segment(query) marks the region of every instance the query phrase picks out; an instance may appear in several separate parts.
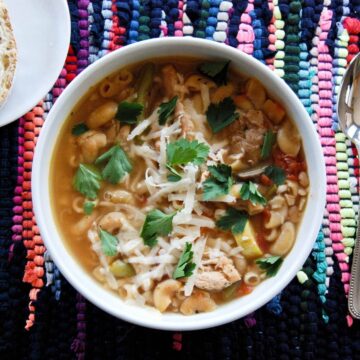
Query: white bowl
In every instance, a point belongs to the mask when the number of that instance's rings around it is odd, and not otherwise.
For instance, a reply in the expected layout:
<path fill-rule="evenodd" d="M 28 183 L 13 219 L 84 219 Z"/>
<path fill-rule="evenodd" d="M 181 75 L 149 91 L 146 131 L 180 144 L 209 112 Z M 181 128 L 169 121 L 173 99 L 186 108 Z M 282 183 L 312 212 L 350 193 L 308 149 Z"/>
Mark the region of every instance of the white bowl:
<path fill-rule="evenodd" d="M 320 227 L 325 204 L 325 165 L 319 140 L 315 128 L 302 104 L 287 85 L 264 65 L 251 57 L 233 48 L 219 43 L 191 38 L 162 38 L 129 45 L 106 56 L 89 67 L 73 80 L 54 105 L 45 123 L 36 147 L 32 176 L 32 191 L 35 215 L 45 244 L 57 266 L 69 282 L 90 301 L 103 310 L 121 319 L 143 326 L 166 330 L 191 330 L 207 328 L 223 324 L 240 318 L 256 310 L 269 301 L 283 289 L 294 277 L 309 255 Z M 177 55 L 227 59 L 231 60 L 233 66 L 245 74 L 258 78 L 266 87 L 271 97 L 278 99 L 285 107 L 288 113 L 297 125 L 302 138 L 310 180 L 310 192 L 308 202 L 295 244 L 276 276 L 263 282 L 250 294 L 220 306 L 213 312 L 187 316 L 179 314 L 161 314 L 152 308 L 143 308 L 125 303 L 117 295 L 106 290 L 89 274 L 81 266 L 65 245 L 56 227 L 50 202 L 50 164 L 57 137 L 64 122 L 73 108 L 91 86 L 97 83 L 109 74 L 129 64 L 156 57 Z"/>

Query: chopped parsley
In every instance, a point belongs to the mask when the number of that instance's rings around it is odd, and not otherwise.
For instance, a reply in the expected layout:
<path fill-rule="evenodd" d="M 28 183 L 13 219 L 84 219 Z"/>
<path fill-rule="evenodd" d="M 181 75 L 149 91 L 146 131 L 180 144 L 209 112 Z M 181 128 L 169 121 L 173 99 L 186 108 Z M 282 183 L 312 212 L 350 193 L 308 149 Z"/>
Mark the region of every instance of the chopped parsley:
<path fill-rule="evenodd" d="M 209 148 L 206 144 L 198 142 L 197 140 L 190 141 L 184 138 L 178 140 L 167 145 L 167 162 L 170 166 L 177 165 L 184 165 L 188 163 L 192 163 L 196 165 L 200 165 L 205 161 L 207 157 L 209 152 Z"/>
<path fill-rule="evenodd" d="M 73 134 L 71 135 L 77 136 L 81 135 L 89 130 L 88 126 L 84 123 L 79 123 L 75 125 L 74 125 L 71 132 Z"/>
<path fill-rule="evenodd" d="M 86 201 L 83 206 L 84 212 L 87 215 L 91 215 L 95 206 L 95 203 L 91 201 Z"/>
<path fill-rule="evenodd" d="M 208 62 L 200 64 L 199 68 L 198 69 L 203 75 L 207 76 L 213 80 L 217 85 L 222 85 L 227 83 L 227 74 L 230 61 L 217 61 L 215 62 Z"/>
<path fill-rule="evenodd" d="M 268 130 L 270 131 L 267 131 L 264 137 L 263 145 L 261 151 L 261 159 L 265 159 L 264 160 L 269 158 L 271 154 L 272 148 L 275 142 L 275 135 L 272 130 Z"/>
<path fill-rule="evenodd" d="M 115 145 L 106 152 L 96 159 L 95 164 L 99 164 L 104 162 L 108 162 L 107 163 L 102 171 L 102 175 L 104 180 L 108 181 L 109 183 L 116 184 L 123 179 L 124 176 L 132 170 L 132 166 L 125 152 L 119 145 Z"/>
<path fill-rule="evenodd" d="M 233 101 L 229 96 L 222 101 L 218 104 L 211 103 L 207 109 L 206 114 L 207 120 L 211 129 L 213 133 L 217 133 L 229 125 L 233 122 L 238 118 L 239 114 L 235 112 L 236 108 Z"/>
<path fill-rule="evenodd" d="M 166 214 L 156 208 L 148 213 L 145 219 L 141 232 L 140 236 L 141 236 L 143 240 L 145 245 L 152 247 L 156 245 L 158 236 L 166 236 L 171 232 L 173 227 L 172 222 L 174 216 L 175 216 L 176 212 L 170 214 Z"/>
<path fill-rule="evenodd" d="M 108 256 L 115 256 L 117 253 L 117 249 L 118 239 L 114 236 L 108 232 L 100 228 L 99 231 L 99 235 L 101 243 L 102 250 L 105 255 Z"/>
<path fill-rule="evenodd" d="M 272 165 L 266 168 L 264 172 L 267 177 L 274 183 L 277 185 L 281 185 L 284 184 L 286 177 L 286 175 L 285 170 L 279 167 Z"/>
<path fill-rule="evenodd" d="M 208 169 L 211 175 L 210 177 L 203 182 L 203 199 L 206 201 L 228 194 L 231 186 L 233 182 L 232 180 L 231 167 L 224 164 L 222 164 L 215 166 L 209 166 Z"/>
<path fill-rule="evenodd" d="M 171 173 L 167 176 L 167 180 L 171 182 L 175 182 L 180 181 L 182 177 L 181 176 L 174 168 L 167 164 L 166 167 L 169 171 Z"/>
<path fill-rule="evenodd" d="M 159 124 L 164 126 L 167 120 L 174 112 L 175 108 L 178 98 L 179 97 L 175 96 L 168 102 L 161 103 L 158 111 L 159 119 Z"/>
<path fill-rule="evenodd" d="M 121 124 L 136 124 L 138 120 L 138 116 L 142 113 L 144 107 L 142 104 L 134 102 L 128 102 L 124 101 L 119 104 L 118 107 L 117 114 L 116 112 L 115 118 L 121 122 Z"/>
<path fill-rule="evenodd" d="M 276 275 L 283 262 L 283 258 L 279 256 L 269 256 L 271 257 L 261 258 L 256 260 L 256 264 L 258 265 L 260 269 L 265 271 L 268 277 L 272 277 Z"/>
<path fill-rule="evenodd" d="M 75 175 L 73 180 L 73 184 L 74 188 L 82 194 L 89 199 L 96 199 L 97 195 L 100 188 L 100 183 L 102 179 L 100 174 L 98 170 L 93 166 L 84 164 L 80 164 L 78 169 Z"/>
<path fill-rule="evenodd" d="M 243 232 L 249 216 L 245 211 L 240 210 L 230 207 L 226 210 L 226 211 L 225 215 L 219 219 L 216 223 L 216 224 L 220 229 L 225 230 L 231 230 L 233 234 L 237 234 Z"/>
<path fill-rule="evenodd" d="M 258 190 L 256 186 L 253 182 L 249 181 L 244 183 L 241 187 L 240 192 L 240 196 L 242 200 L 249 200 L 252 204 L 256 205 L 257 204 L 264 205 L 266 204 L 266 200 Z"/>
<path fill-rule="evenodd" d="M 183 251 L 180 257 L 177 265 L 173 273 L 173 279 L 177 279 L 185 277 L 190 277 L 193 273 L 194 270 L 196 266 L 196 264 L 192 262 L 193 257 L 192 244 L 188 242 L 187 242 Z"/>

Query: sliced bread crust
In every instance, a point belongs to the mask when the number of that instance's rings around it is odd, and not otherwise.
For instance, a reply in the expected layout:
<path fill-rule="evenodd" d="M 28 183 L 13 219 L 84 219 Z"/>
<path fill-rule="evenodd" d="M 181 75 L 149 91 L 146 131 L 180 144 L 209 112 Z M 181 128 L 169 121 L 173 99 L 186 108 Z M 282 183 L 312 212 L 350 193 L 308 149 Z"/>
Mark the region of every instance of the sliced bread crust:
<path fill-rule="evenodd" d="M 3 0 L 0 0 L 0 107 L 4 104 L 9 94 L 11 89 L 16 68 L 17 58 L 17 52 L 15 39 L 8 12 Z"/>

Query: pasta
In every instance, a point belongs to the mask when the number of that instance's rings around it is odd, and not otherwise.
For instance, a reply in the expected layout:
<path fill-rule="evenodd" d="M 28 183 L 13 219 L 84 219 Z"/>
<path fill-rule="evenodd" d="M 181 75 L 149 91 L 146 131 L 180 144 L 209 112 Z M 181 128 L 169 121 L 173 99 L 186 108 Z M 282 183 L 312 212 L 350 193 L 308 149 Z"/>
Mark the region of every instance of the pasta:
<path fill-rule="evenodd" d="M 198 59 L 168 58 L 129 66 L 107 77 L 89 91 L 71 113 L 62 130 L 54 151 L 51 170 L 53 210 L 64 241 L 79 261 L 96 280 L 128 302 L 141 306 L 151 306 L 162 312 L 177 312 L 187 315 L 211 311 L 223 303 L 246 295 L 267 278 L 275 275 L 296 241 L 296 235 L 306 204 L 310 184 L 299 131 L 280 104 L 274 100 L 259 80 L 245 77 L 234 70 L 228 61 L 209 62 Z"/>

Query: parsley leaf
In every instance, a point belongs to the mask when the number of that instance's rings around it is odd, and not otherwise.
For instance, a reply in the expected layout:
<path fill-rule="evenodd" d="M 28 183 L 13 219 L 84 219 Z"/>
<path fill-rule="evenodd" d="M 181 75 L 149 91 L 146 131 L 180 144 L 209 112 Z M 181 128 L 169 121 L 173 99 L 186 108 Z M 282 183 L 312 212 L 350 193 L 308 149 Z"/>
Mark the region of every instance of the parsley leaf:
<path fill-rule="evenodd" d="M 159 117 L 159 124 L 161 125 L 165 125 L 166 121 L 173 113 L 175 109 L 176 104 L 178 99 L 178 96 L 174 96 L 169 102 L 165 102 L 161 104 L 158 111 Z"/>
<path fill-rule="evenodd" d="M 79 123 L 74 125 L 71 132 L 72 132 L 72 135 L 77 136 L 78 136 L 84 133 L 89 130 L 88 126 L 84 123 Z"/>
<path fill-rule="evenodd" d="M 276 185 L 280 185 L 284 184 L 286 177 L 286 175 L 285 170 L 279 167 L 272 165 L 266 168 L 264 172 L 266 176 L 268 176 Z"/>
<path fill-rule="evenodd" d="M 206 114 L 207 120 L 211 129 L 212 129 L 213 133 L 217 133 L 229 125 L 237 119 L 239 115 L 235 111 L 236 107 L 233 101 L 229 96 L 222 101 L 218 104 L 211 103 L 207 109 Z"/>
<path fill-rule="evenodd" d="M 167 180 L 171 182 L 175 182 L 180 181 L 182 177 L 181 176 L 174 168 L 167 164 L 166 167 L 170 172 L 170 173 L 172 173 L 167 176 Z"/>
<path fill-rule="evenodd" d="M 256 185 L 253 182 L 249 181 L 250 182 L 245 182 L 241 187 L 240 191 L 240 195 L 241 199 L 246 200 L 248 200 L 255 205 L 257 204 L 264 205 L 266 204 L 266 200 L 262 195 L 257 189 Z"/>
<path fill-rule="evenodd" d="M 152 247 L 156 245 L 158 236 L 163 236 L 167 235 L 171 232 L 173 227 L 172 224 L 173 217 L 175 216 L 176 212 L 170 214 L 166 214 L 156 208 L 148 213 L 145 219 L 140 235 L 143 239 L 145 245 Z"/>
<path fill-rule="evenodd" d="M 95 203 L 91 201 L 86 201 L 83 206 L 84 212 L 86 215 L 90 215 L 92 213 L 95 206 Z"/>
<path fill-rule="evenodd" d="M 231 61 L 219 61 L 215 62 L 209 62 L 200 64 L 199 68 L 198 69 L 202 74 L 207 76 L 214 80 L 217 85 L 222 85 L 227 83 L 227 73 L 230 62 Z"/>
<path fill-rule="evenodd" d="M 207 157 L 209 152 L 209 148 L 206 144 L 200 143 L 196 140 L 190 141 L 184 138 L 178 140 L 167 145 L 167 161 L 170 166 L 175 165 L 184 165 L 188 163 L 194 163 L 195 165 L 199 165 L 203 163 Z"/>
<path fill-rule="evenodd" d="M 100 228 L 99 231 L 99 235 L 101 242 L 102 249 L 103 253 L 107 256 L 115 256 L 117 253 L 117 249 L 118 239 L 114 236 L 108 232 Z"/>
<path fill-rule="evenodd" d="M 100 188 L 100 182 L 102 179 L 100 174 L 96 168 L 90 165 L 80 164 L 78 169 L 75 175 L 73 180 L 73 184 L 74 188 L 86 197 L 90 199 L 95 199 Z"/>
<path fill-rule="evenodd" d="M 116 112 L 115 118 L 121 122 L 121 124 L 136 124 L 138 116 L 142 113 L 143 109 L 144 108 L 142 104 L 134 102 L 132 103 L 124 101 L 119 104 L 118 107 L 117 114 Z"/>
<path fill-rule="evenodd" d="M 216 166 L 209 166 L 208 169 L 211 175 L 210 177 L 203 182 L 203 197 L 204 201 L 207 201 L 229 193 L 231 185 L 233 183 L 231 175 L 231 167 L 224 164 L 221 164 Z"/>
<path fill-rule="evenodd" d="M 216 223 L 216 224 L 220 229 L 225 230 L 231 230 L 233 234 L 237 234 L 243 232 L 249 216 L 248 215 L 245 211 L 234 209 L 236 208 L 229 207 L 231 208 L 228 208 L 224 216 L 219 219 Z"/>
<path fill-rule="evenodd" d="M 96 159 L 95 164 L 98 164 L 107 161 L 107 163 L 102 172 L 103 179 L 113 184 L 117 184 L 124 176 L 132 170 L 132 166 L 125 152 L 119 145 L 115 145 L 106 152 Z"/>
<path fill-rule="evenodd" d="M 269 256 L 271 257 L 257 259 L 256 262 L 260 269 L 265 270 L 266 274 L 268 277 L 272 277 L 276 275 L 279 269 L 283 262 L 283 259 L 279 256 Z"/>
<path fill-rule="evenodd" d="M 188 242 L 185 244 L 185 248 L 182 253 L 180 257 L 177 265 L 173 273 L 173 279 L 177 279 L 185 277 L 190 277 L 193 273 L 194 270 L 196 266 L 196 264 L 192 262 L 193 257 L 192 244 Z"/>
<path fill-rule="evenodd" d="M 265 135 L 261 152 L 261 159 L 266 159 L 270 157 L 272 149 L 273 144 L 274 146 L 275 140 L 275 135 L 272 130 L 268 130 Z"/>

